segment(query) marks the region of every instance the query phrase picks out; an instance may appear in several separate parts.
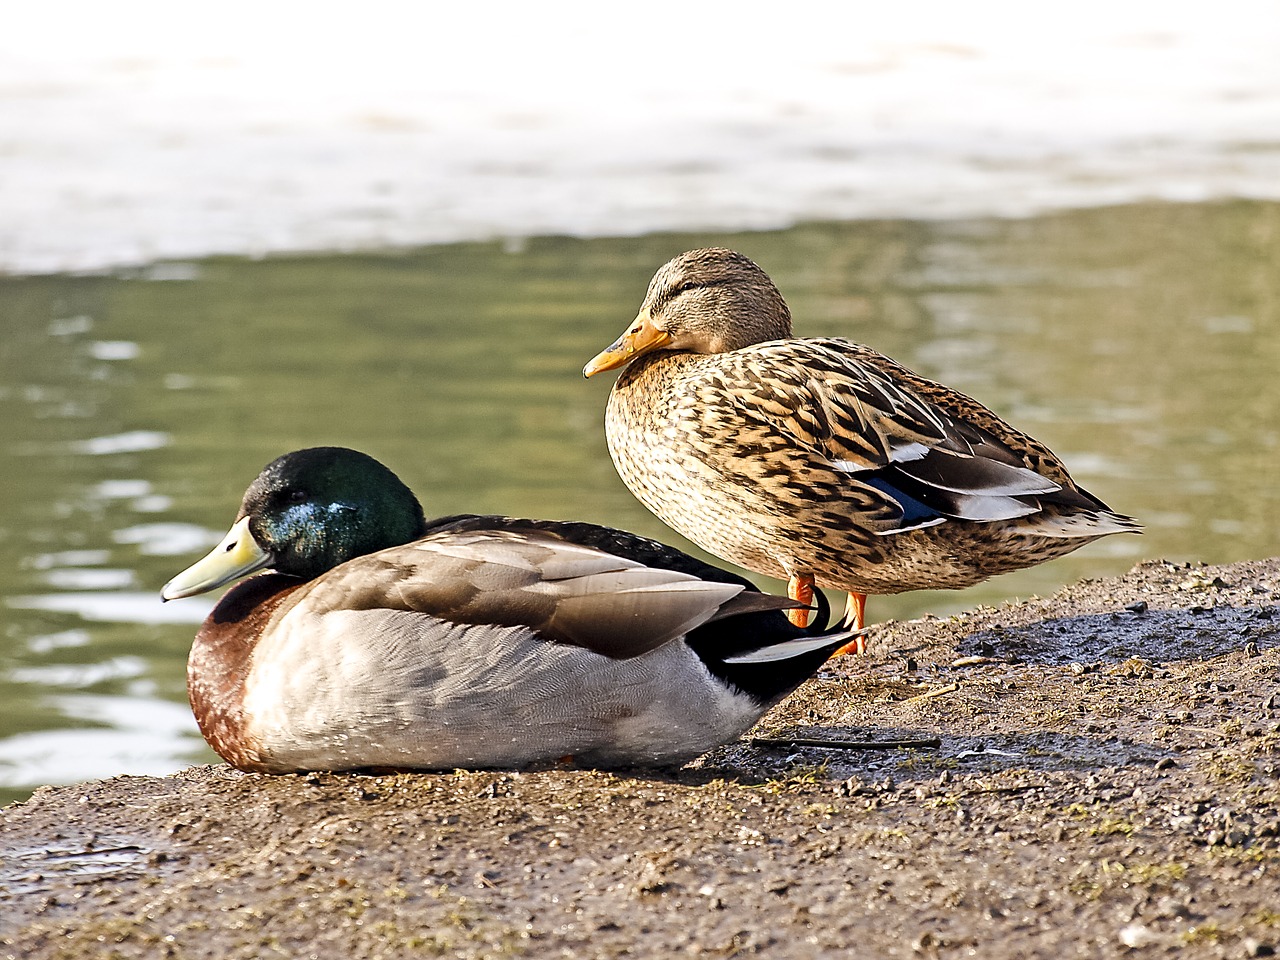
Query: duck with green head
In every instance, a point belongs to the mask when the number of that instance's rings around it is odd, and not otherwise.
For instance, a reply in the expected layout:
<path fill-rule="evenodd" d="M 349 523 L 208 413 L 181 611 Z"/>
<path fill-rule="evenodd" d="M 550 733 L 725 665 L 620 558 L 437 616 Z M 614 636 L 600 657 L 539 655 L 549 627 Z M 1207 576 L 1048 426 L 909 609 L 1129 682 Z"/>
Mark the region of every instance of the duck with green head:
<path fill-rule="evenodd" d="M 248 488 L 235 524 L 217 548 L 164 586 L 164 600 L 193 596 L 270 567 L 229 590 L 201 626 L 187 664 L 190 702 L 203 735 L 224 759 L 243 770 L 272 772 L 382 768 L 517 767 L 572 756 L 582 764 L 613 767 L 677 765 L 743 733 L 769 708 L 811 675 L 851 634 L 794 627 L 782 612 L 796 603 L 759 592 L 750 582 L 654 541 L 592 524 L 461 515 L 428 522 L 414 494 L 378 460 L 346 448 L 322 447 L 293 452 L 269 464 Z"/>
<path fill-rule="evenodd" d="M 608 448 L 624 483 L 659 518 L 715 556 L 762 574 L 788 581 L 790 597 L 805 602 L 816 585 L 849 591 L 845 625 L 862 629 L 866 596 L 922 589 L 955 589 L 1064 555 L 1103 536 L 1142 528 L 1075 484 L 1062 461 L 1041 443 L 1011 426 L 978 401 L 919 375 L 867 347 L 844 338 L 794 338 L 789 309 L 770 277 L 748 257 L 726 248 L 686 251 L 660 268 L 652 279 L 638 315 L 620 338 L 585 365 L 584 376 L 625 367 L 611 391 L 606 416 Z M 792 618 L 805 623 L 807 612 L 797 607 Z"/>

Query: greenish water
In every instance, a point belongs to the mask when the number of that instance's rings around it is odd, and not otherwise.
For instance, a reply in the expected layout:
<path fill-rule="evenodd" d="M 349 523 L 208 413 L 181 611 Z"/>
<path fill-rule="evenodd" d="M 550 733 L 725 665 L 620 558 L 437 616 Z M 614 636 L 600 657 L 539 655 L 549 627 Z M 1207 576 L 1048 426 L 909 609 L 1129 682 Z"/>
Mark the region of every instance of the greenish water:
<path fill-rule="evenodd" d="M 1146 537 L 1114 537 L 1062 560 L 960 593 L 872 598 L 870 618 L 906 617 L 1047 592 L 1072 579 L 1118 573 L 1146 557 L 1225 561 L 1275 554 L 1280 546 L 1280 204 L 1122 206 L 1022 221 L 835 223 L 769 233 L 597 240 L 539 239 L 515 249 L 481 243 L 375 255 L 331 255 L 263 260 L 219 259 L 108 276 L 0 278 L 0 446 L 6 483 L 0 505 L 0 800 L 22 796 L 36 785 L 132 772 L 161 772 L 209 758 L 185 704 L 184 672 L 187 647 L 206 605 L 197 600 L 161 605 L 156 591 L 228 527 L 243 489 L 263 464 L 288 449 L 323 443 L 354 445 L 386 461 L 420 494 L 429 513 L 492 512 L 598 521 L 684 544 L 637 504 L 617 479 L 605 449 L 601 420 L 611 377 L 583 382 L 580 367 L 633 317 L 653 269 L 682 249 L 714 242 L 736 246 L 768 269 L 791 303 L 799 335 L 849 335 L 977 397 L 1062 454 L 1083 486 L 1149 525 Z"/>

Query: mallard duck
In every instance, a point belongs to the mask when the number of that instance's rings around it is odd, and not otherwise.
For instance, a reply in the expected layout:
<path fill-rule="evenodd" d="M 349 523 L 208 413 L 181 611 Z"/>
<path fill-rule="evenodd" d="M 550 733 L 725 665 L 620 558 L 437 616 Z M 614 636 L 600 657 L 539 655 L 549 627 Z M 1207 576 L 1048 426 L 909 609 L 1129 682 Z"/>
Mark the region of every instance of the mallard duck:
<path fill-rule="evenodd" d="M 203 736 L 224 759 L 242 770 L 269 772 L 374 768 L 516 767 L 571 756 L 579 763 L 601 767 L 679 764 L 743 733 L 771 706 L 803 682 L 848 639 L 848 633 L 797 629 L 782 612 L 795 602 L 759 592 L 750 582 L 652 540 L 590 524 L 471 515 L 428 521 L 413 493 L 380 461 L 346 448 L 322 447 L 293 452 L 274 461 L 250 484 L 233 527 L 217 547 L 162 588 L 164 600 L 193 596 L 270 567 L 227 592 L 201 626 L 187 664 L 190 701 Z"/>
<path fill-rule="evenodd" d="M 1141 530 L 1137 521 L 1114 512 L 1074 483 L 1062 462 L 1043 444 L 1015 429 L 974 399 L 923 377 L 861 344 L 838 338 L 795 339 L 788 307 L 768 275 L 749 258 L 726 248 L 686 251 L 656 271 L 636 319 L 621 337 L 586 365 L 584 376 L 625 366 L 611 392 L 605 419 L 609 450 L 624 483 L 659 518 L 718 558 L 787 582 L 790 597 L 805 604 L 815 585 L 849 591 L 844 624 L 864 628 L 866 595 L 964 586 L 1064 555 L 1104 535 Z M 804 624 L 808 612 L 796 608 L 790 616 Z"/>

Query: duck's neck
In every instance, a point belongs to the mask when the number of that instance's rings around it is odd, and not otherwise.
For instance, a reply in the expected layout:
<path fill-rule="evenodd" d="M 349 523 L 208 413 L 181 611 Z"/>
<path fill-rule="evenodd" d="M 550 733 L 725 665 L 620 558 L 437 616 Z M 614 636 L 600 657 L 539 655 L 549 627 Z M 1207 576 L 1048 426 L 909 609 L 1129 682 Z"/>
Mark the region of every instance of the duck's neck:
<path fill-rule="evenodd" d="M 258 744 L 250 739 L 246 726 L 243 707 L 245 686 L 254 650 L 272 615 L 289 594 L 304 584 L 296 578 L 275 574 L 263 574 L 240 583 L 226 594 L 206 620 L 194 640 L 188 661 L 188 693 L 192 709 L 202 734 L 211 747 L 226 761 L 243 770 L 263 769 Z"/>

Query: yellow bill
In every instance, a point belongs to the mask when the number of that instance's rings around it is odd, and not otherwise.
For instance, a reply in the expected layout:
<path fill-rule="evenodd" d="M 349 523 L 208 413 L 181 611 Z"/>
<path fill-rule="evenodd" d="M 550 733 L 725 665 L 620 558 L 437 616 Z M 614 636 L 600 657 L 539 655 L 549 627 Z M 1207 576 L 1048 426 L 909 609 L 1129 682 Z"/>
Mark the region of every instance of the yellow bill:
<path fill-rule="evenodd" d="M 272 562 L 272 557 L 256 542 L 249 529 L 249 517 L 246 516 L 235 523 L 220 543 L 206 556 L 170 580 L 160 592 L 164 601 L 193 596 L 214 589 L 267 566 Z"/>

